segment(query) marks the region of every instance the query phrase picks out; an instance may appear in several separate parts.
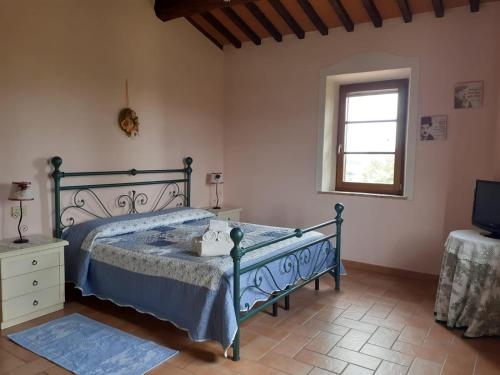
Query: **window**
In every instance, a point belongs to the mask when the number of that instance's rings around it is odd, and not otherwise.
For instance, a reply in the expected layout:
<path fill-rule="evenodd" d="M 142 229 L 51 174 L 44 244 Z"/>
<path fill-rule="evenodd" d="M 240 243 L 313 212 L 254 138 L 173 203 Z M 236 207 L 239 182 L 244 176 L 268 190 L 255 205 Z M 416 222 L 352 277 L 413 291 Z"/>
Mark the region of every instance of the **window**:
<path fill-rule="evenodd" d="M 363 53 L 349 57 L 321 70 L 320 79 L 318 142 L 315 185 L 318 193 L 336 194 L 367 193 L 374 199 L 385 197 L 413 200 L 414 196 L 416 146 L 418 139 L 419 119 L 418 108 L 420 65 L 418 58 L 410 58 L 381 53 Z M 393 162 L 393 172 L 384 180 L 378 172 L 377 178 L 370 178 L 371 172 L 359 172 L 359 159 L 368 158 L 375 152 L 386 154 L 388 160 Z M 375 98 L 371 93 L 382 93 L 393 93 L 398 103 L 397 114 L 387 118 L 380 117 L 383 113 L 375 111 L 360 101 Z M 366 126 L 384 122 L 396 123 L 396 131 L 393 130 L 392 148 L 381 146 L 371 134 L 364 131 Z M 356 144 L 356 130 L 363 135 L 363 140 L 369 144 Z M 363 111 L 355 110 L 356 98 Z M 350 129 L 348 138 L 350 142 L 346 145 L 345 132 Z M 358 165 L 358 173 L 352 168 L 356 161 Z M 374 103 L 375 109 L 382 110 L 382 106 Z M 367 130 L 378 130 L 375 126 Z M 341 90 L 344 97 L 340 101 Z M 381 126 L 379 130 L 383 131 L 385 126 Z M 382 155 L 374 158 L 384 159 Z M 344 169 L 348 177 L 344 178 Z M 344 114 L 339 117 L 341 109 Z M 351 107 L 347 102 L 349 97 Z M 359 156 L 354 153 L 359 151 Z M 343 167 L 348 162 L 347 168 Z"/>
<path fill-rule="evenodd" d="M 336 190 L 341 191 L 396 195 L 403 195 L 405 146 L 408 97 L 408 79 L 394 80 L 346 85 L 340 86 L 339 99 L 340 97 L 337 143 Z"/>

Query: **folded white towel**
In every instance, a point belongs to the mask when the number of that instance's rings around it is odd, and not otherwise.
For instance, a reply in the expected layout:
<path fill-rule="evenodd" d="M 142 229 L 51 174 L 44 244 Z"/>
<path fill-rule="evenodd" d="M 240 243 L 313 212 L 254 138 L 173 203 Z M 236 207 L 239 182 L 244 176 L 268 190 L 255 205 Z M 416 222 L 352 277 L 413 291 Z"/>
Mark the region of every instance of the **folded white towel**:
<path fill-rule="evenodd" d="M 226 232 L 222 232 L 218 231 L 209 230 L 203 234 L 202 239 L 204 241 L 211 242 L 209 241 L 216 242 L 227 242 L 232 244 L 232 241 L 230 237 L 230 234 Z"/>
<path fill-rule="evenodd" d="M 193 238 L 193 248 L 195 253 L 199 256 L 219 256 L 230 255 L 230 252 L 233 247 L 233 243 L 230 237 L 230 228 L 227 222 L 216 220 L 211 220 L 207 231 L 200 237 Z"/>

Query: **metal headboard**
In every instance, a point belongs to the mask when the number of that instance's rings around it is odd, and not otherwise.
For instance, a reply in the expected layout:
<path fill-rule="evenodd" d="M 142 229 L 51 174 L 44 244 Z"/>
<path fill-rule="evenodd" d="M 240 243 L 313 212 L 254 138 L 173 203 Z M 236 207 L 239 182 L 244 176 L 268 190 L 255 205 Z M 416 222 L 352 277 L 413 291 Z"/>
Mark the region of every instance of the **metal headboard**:
<path fill-rule="evenodd" d="M 159 211 L 172 204 L 190 207 L 192 163 L 193 159 L 189 157 L 184 158 L 184 168 L 178 169 L 140 170 L 133 169 L 122 171 L 66 172 L 61 171 L 62 158 L 57 156 L 50 159 L 54 169 L 52 175 L 54 182 L 55 229 L 54 234 L 57 238 L 61 238 L 64 229 L 70 227 L 76 223 L 74 217 L 67 217 L 67 224 L 63 222 L 63 215 L 71 210 L 77 210 L 95 218 L 112 217 L 114 216 L 94 190 L 96 189 L 134 186 L 157 185 L 164 185 L 149 211 Z M 113 183 L 107 183 L 61 186 L 62 178 L 97 176 L 112 176 L 121 175 L 134 176 L 142 174 L 169 174 L 171 173 L 183 173 L 185 178 L 147 181 L 137 181 Z M 144 193 L 138 193 L 134 190 L 129 193 L 118 196 L 117 201 L 118 207 L 128 208 L 128 214 L 139 213 L 138 206 L 145 206 L 148 202 L 148 196 Z M 61 209 L 61 191 L 75 191 L 71 204 Z M 84 192 L 91 196 L 98 206 L 100 213 L 96 212 L 88 207 L 82 195 Z M 183 193 L 179 184 L 185 184 Z"/>

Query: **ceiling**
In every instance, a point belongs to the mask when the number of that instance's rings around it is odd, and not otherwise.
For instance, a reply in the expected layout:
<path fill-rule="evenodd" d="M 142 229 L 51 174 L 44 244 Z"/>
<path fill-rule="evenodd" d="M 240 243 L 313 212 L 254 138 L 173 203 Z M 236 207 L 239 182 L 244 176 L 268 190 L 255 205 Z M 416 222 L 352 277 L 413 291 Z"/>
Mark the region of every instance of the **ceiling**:
<path fill-rule="evenodd" d="M 164 21 L 180 17 L 184 17 L 203 34 L 221 49 L 226 45 L 231 44 L 237 48 L 241 48 L 243 43 L 249 41 L 257 45 L 261 44 L 262 39 L 271 38 L 280 43 L 285 35 L 293 34 L 300 39 L 305 38 L 305 32 L 314 31 L 326 36 L 330 28 L 343 27 L 348 32 L 354 32 L 357 24 L 369 22 L 375 27 L 383 27 L 383 21 L 392 18 L 401 18 L 406 22 L 412 22 L 412 15 L 431 11 L 438 17 L 444 17 L 448 9 L 461 6 L 469 6 L 472 13 L 479 11 L 482 3 L 495 0 L 333 0 L 261 0 L 257 1 L 239 0 L 156 0 L 155 9 L 157 16 Z"/>

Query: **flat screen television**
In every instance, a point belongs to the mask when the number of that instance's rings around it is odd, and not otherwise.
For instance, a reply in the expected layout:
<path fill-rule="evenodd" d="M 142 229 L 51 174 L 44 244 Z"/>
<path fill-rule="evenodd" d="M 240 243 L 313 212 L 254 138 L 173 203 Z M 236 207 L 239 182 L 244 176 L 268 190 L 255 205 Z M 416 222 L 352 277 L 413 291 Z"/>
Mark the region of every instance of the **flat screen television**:
<path fill-rule="evenodd" d="M 477 180 L 475 190 L 472 220 L 472 224 L 490 232 L 489 237 L 498 238 L 500 239 L 500 182 L 493 181 Z"/>

